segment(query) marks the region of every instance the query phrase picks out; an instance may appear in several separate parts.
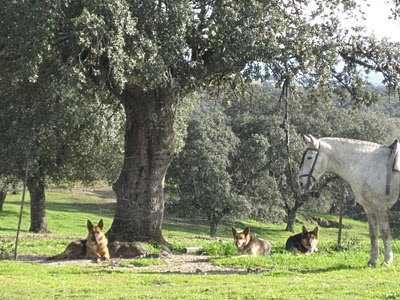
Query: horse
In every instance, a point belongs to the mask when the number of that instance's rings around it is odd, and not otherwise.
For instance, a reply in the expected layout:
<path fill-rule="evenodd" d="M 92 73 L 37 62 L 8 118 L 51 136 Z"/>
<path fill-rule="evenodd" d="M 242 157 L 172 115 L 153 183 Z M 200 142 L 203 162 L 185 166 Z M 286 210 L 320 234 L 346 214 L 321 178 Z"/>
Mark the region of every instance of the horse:
<path fill-rule="evenodd" d="M 393 172 L 390 177 L 387 177 L 389 158 L 391 155 L 391 148 L 380 144 L 358 140 L 333 137 L 326 137 L 318 139 L 310 135 L 304 135 L 303 137 L 308 147 L 304 152 L 298 175 L 298 181 L 301 188 L 309 190 L 314 186 L 316 182 L 326 171 L 337 175 L 346 181 L 351 187 L 357 202 L 363 206 L 369 225 L 369 234 L 371 243 L 370 258 L 367 264 L 370 267 L 375 267 L 379 256 L 378 239 L 378 229 L 380 232 L 380 236 L 384 244 L 384 259 L 382 264 L 387 266 L 391 264 L 393 259 L 393 255 L 390 242 L 391 238 L 388 217 L 388 212 L 398 200 L 400 191 L 400 172 Z"/>

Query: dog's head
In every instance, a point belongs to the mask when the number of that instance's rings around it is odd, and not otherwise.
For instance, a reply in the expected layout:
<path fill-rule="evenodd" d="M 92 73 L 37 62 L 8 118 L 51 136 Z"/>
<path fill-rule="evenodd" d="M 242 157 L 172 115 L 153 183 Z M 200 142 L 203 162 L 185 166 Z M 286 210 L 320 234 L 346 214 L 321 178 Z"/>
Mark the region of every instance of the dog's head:
<path fill-rule="evenodd" d="M 88 237 L 92 242 L 99 243 L 99 242 L 104 236 L 103 229 L 104 225 L 103 223 L 103 219 L 101 219 L 98 224 L 97 226 L 94 226 L 90 220 L 87 220 Z"/>
<path fill-rule="evenodd" d="M 240 232 L 236 230 L 236 229 L 232 227 L 232 231 L 234 239 L 234 242 L 236 246 L 238 249 L 242 249 L 249 243 L 250 239 L 250 228 L 248 227 L 244 229 L 244 230 Z"/>
<path fill-rule="evenodd" d="M 302 228 L 302 237 L 301 242 L 303 246 L 307 249 L 312 251 L 312 252 L 317 248 L 318 242 L 318 226 L 313 230 L 312 231 L 308 231 L 304 225 Z"/>

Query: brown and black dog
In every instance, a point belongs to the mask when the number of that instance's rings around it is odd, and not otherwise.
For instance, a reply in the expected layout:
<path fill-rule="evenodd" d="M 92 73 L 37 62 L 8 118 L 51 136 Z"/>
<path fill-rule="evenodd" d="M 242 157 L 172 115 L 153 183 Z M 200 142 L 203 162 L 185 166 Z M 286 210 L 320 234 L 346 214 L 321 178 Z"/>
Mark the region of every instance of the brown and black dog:
<path fill-rule="evenodd" d="M 70 243 L 62 253 L 48 258 L 46 259 L 48 260 L 77 259 L 88 258 L 95 260 L 106 260 L 110 259 L 110 256 L 108 246 L 108 240 L 103 231 L 104 224 L 102 218 L 96 227 L 93 225 L 90 220 L 87 220 L 88 235 L 86 239 L 77 240 Z"/>
<path fill-rule="evenodd" d="M 318 251 L 317 244 L 318 246 L 318 232 L 319 230 L 318 225 L 314 230 L 310 231 L 309 232 L 305 226 L 302 227 L 302 232 L 293 236 L 289 237 L 287 241 L 286 242 L 286 250 L 298 253 L 310 254 Z"/>
<path fill-rule="evenodd" d="M 110 256 L 108 248 L 108 240 L 103 231 L 104 224 L 103 223 L 103 219 L 101 219 L 96 227 L 93 225 L 90 220 L 87 220 L 87 224 L 88 234 L 86 242 L 86 257 L 91 259 L 98 260 L 106 260 L 110 259 Z"/>
<path fill-rule="evenodd" d="M 265 240 L 261 238 L 255 237 L 250 235 L 250 229 L 248 226 L 244 231 L 239 232 L 234 228 L 232 226 L 232 231 L 234 239 L 234 242 L 238 251 L 242 253 L 246 253 L 253 256 L 264 255 L 266 256 L 271 254 L 271 247 L 269 243 Z"/>

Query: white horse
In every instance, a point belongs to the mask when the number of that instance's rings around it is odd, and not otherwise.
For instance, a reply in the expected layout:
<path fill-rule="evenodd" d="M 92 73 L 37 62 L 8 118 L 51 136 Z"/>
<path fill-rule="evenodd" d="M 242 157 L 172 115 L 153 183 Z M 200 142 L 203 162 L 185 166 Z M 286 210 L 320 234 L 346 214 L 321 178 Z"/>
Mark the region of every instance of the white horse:
<path fill-rule="evenodd" d="M 305 135 L 304 139 L 308 146 L 303 156 L 298 178 L 300 187 L 310 189 L 321 176 L 326 172 L 334 173 L 349 183 L 352 189 L 356 199 L 364 208 L 368 220 L 371 245 L 370 258 L 368 262 L 368 266 L 375 266 L 379 255 L 378 240 L 378 227 L 384 244 L 384 260 L 381 265 L 388 265 L 392 262 L 393 258 L 390 242 L 391 237 L 388 219 L 388 210 L 395 204 L 398 199 L 400 190 L 400 172 L 394 172 L 390 177 L 390 191 L 388 195 L 386 193 L 386 186 L 388 162 L 392 151 L 389 147 L 369 142 L 339 138 L 323 138 L 317 139 L 310 135 Z"/>

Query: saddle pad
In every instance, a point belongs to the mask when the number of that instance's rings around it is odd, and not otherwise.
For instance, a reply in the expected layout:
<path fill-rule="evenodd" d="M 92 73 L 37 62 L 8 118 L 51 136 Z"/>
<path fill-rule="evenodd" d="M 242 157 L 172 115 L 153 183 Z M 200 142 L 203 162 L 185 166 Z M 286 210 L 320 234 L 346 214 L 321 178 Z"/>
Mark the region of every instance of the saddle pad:
<path fill-rule="evenodd" d="M 392 145 L 390 147 L 392 150 L 389 160 L 390 163 L 393 159 L 393 170 L 396 171 L 400 171 L 400 165 L 399 148 L 399 142 L 397 138 Z"/>
<path fill-rule="evenodd" d="M 399 150 L 399 144 L 400 144 L 398 139 L 396 139 L 389 147 L 391 150 L 387 165 L 386 186 L 386 195 L 390 195 L 390 185 L 392 173 L 394 171 L 400 172 L 400 158 L 398 154 Z"/>
<path fill-rule="evenodd" d="M 398 171 L 400 171 L 400 158 L 398 154 L 398 150 L 397 152 L 396 150 L 394 160 L 393 170 Z"/>

